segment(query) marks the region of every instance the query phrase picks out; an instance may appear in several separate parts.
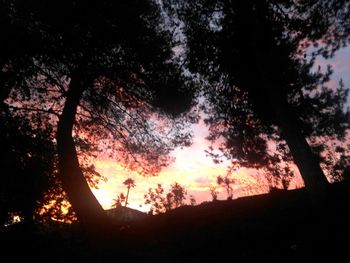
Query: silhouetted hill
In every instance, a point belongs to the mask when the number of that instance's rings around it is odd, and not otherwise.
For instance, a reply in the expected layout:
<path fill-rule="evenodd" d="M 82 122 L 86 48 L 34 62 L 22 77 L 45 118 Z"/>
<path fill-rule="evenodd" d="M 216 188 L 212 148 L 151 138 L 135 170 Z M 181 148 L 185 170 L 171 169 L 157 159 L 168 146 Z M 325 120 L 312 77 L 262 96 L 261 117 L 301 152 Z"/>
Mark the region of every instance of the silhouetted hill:
<path fill-rule="evenodd" d="M 149 215 L 138 210 L 122 206 L 119 207 L 110 209 L 104 211 L 108 214 L 107 215 L 111 217 L 115 223 L 120 224 L 130 223 L 145 220 L 149 217 Z"/>
<path fill-rule="evenodd" d="M 297 262 L 316 262 L 319 257 L 324 260 L 328 258 L 332 262 L 348 261 L 349 238 L 350 230 L 349 218 L 347 214 L 350 198 L 350 188 L 348 184 L 340 183 L 331 185 L 329 192 L 329 198 L 317 208 L 310 202 L 307 194 L 304 189 L 289 191 L 278 191 L 268 194 L 241 198 L 234 200 L 221 201 L 204 203 L 197 206 L 184 206 L 164 214 L 156 216 L 149 216 L 139 221 L 129 222 L 125 226 L 111 232 L 111 236 L 101 241 L 94 242 L 88 241 L 83 232 L 78 226 L 57 226 L 52 232 L 38 231 L 44 226 L 36 226 L 36 229 L 29 229 L 19 224 L 1 233 L 0 239 L 2 246 L 2 256 L 15 262 L 23 261 L 32 262 L 169 262 Z M 15 253 L 9 253 L 14 249 Z"/>
<path fill-rule="evenodd" d="M 311 204 L 305 189 L 289 191 L 276 191 L 270 194 L 247 197 L 232 200 L 204 203 L 195 207 L 189 206 L 181 207 L 168 213 L 153 217 L 141 223 L 134 225 L 127 230 L 129 235 L 135 235 L 148 253 L 157 258 L 156 262 L 175 262 L 190 261 L 195 262 L 199 260 L 217 262 L 231 256 L 230 262 L 264 261 L 291 262 L 308 259 L 313 262 L 316 257 L 338 257 L 343 254 L 348 257 L 347 252 L 349 242 L 343 240 L 349 240 L 349 219 L 347 212 L 350 202 L 349 185 L 344 184 L 335 184 L 330 188 L 329 199 L 318 208 Z"/>

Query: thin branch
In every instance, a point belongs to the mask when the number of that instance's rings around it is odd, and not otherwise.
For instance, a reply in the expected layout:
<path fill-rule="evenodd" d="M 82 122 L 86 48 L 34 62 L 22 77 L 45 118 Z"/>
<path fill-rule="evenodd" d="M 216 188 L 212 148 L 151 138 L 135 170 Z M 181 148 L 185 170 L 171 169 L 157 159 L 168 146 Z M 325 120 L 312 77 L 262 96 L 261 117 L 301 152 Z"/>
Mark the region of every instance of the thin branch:
<path fill-rule="evenodd" d="M 13 110 L 20 111 L 38 112 L 46 113 L 47 114 L 51 114 L 57 117 L 60 117 L 60 115 L 51 109 L 46 110 L 44 109 L 33 108 L 27 107 L 18 107 L 10 105 L 8 105 L 9 108 Z"/>
<path fill-rule="evenodd" d="M 62 86 L 60 82 L 59 84 L 59 81 L 52 77 L 51 77 L 49 73 L 48 73 L 39 66 L 34 64 L 34 67 L 52 82 L 57 86 L 58 86 L 60 90 L 65 97 L 66 93 L 66 91 Z"/>

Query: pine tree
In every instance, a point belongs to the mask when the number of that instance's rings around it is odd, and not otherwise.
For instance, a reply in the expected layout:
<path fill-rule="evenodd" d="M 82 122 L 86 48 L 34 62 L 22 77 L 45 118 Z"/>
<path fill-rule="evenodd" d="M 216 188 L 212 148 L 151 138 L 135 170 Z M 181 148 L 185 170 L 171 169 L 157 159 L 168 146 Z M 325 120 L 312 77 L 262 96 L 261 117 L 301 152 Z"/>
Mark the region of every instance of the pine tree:
<path fill-rule="evenodd" d="M 209 117 L 206 121 L 210 128 L 210 140 L 215 141 L 224 137 L 225 141 L 220 148 L 224 154 L 233 161 L 233 165 L 243 165 L 257 168 L 278 166 L 282 167 L 292 159 L 299 169 L 307 189 L 314 195 L 322 196 L 327 184 L 327 180 L 321 167 L 319 154 L 311 147 L 310 142 L 326 136 L 332 136 L 343 142 L 346 132 L 349 127 L 349 112 L 345 108 L 347 92 L 341 85 L 335 91 L 325 86 L 332 70 L 312 72 L 314 57 L 309 61 L 306 56 L 306 48 L 309 43 L 325 42 L 314 54 L 329 56 L 348 40 L 350 24 L 346 18 L 349 13 L 349 5 L 347 1 L 278 1 L 202 1 L 193 2 L 180 1 L 176 6 L 171 0 L 166 6 L 170 13 L 177 9 L 178 18 L 174 22 L 182 20 L 185 43 L 185 60 L 190 71 L 201 74 L 204 78 L 204 92 L 210 104 L 207 110 Z M 273 154 L 269 148 L 269 141 L 277 145 Z"/>
<path fill-rule="evenodd" d="M 162 23 L 158 6 L 151 1 L 144 0 L 138 1 L 53 1 L 47 2 L 38 1 L 16 1 L 11 3 L 8 16 L 18 28 L 15 32 L 19 35 L 21 30 L 29 34 L 28 45 L 41 47 L 33 51 L 25 52 L 21 49 L 5 62 L 1 62 L 16 75 L 16 85 L 10 85 L 11 92 L 7 94 L 10 107 L 23 117 L 30 118 L 32 112 L 41 112 L 41 123 L 52 122 L 57 126 L 54 130 L 57 146 L 59 178 L 79 221 L 90 231 L 97 233 L 108 227 L 108 219 L 92 192 L 81 168 L 78 157 L 77 139 L 88 141 L 90 145 L 100 146 L 107 141 L 114 142 L 104 146 L 104 150 L 130 169 L 135 170 L 142 174 L 155 174 L 171 160 L 167 155 L 176 145 L 189 145 L 190 135 L 182 131 L 187 127 L 184 121 L 175 118 L 187 109 L 191 107 L 193 92 L 184 85 L 186 78 L 173 59 L 171 34 L 160 27 Z M 19 59 L 22 50 L 28 59 L 12 68 L 14 59 Z M 160 122 L 162 130 L 155 129 Z M 9 1 L 3 1 L 4 6 Z"/>

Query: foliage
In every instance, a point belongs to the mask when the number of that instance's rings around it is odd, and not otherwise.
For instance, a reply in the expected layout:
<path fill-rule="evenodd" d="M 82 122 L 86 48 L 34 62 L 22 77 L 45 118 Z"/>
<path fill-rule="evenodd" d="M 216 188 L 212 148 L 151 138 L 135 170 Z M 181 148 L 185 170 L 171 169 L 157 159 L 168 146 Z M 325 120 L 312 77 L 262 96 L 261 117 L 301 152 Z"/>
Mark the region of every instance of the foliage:
<path fill-rule="evenodd" d="M 233 189 L 232 185 L 236 183 L 236 180 L 234 178 L 230 178 L 229 175 L 225 175 L 227 176 L 218 176 L 217 179 L 217 184 L 225 189 L 227 193 L 227 199 L 230 200 L 233 198 Z"/>
<path fill-rule="evenodd" d="M 166 198 L 166 206 L 167 210 L 173 209 L 181 206 L 184 205 L 184 201 L 186 198 L 187 192 L 184 187 L 179 184 L 176 181 L 175 183 L 171 185 L 171 188 L 169 192 L 167 193 Z"/>
<path fill-rule="evenodd" d="M 275 188 L 281 188 L 285 190 L 287 190 L 289 187 L 291 181 L 294 177 L 295 175 L 293 169 L 289 163 L 285 163 L 282 167 L 282 165 L 272 166 L 268 166 L 265 172 L 266 176 L 265 176 L 268 182 L 268 185 L 270 189 Z"/>
<path fill-rule="evenodd" d="M 132 188 L 136 186 L 135 184 L 135 180 L 134 180 L 130 178 L 126 179 L 123 183 L 126 187 L 127 185 L 128 190 L 130 188 Z"/>
<path fill-rule="evenodd" d="M 151 210 L 150 208 L 149 214 L 157 214 L 162 213 L 166 211 L 165 206 L 165 198 L 163 192 L 164 194 L 164 189 L 163 189 L 161 184 L 158 184 L 156 189 L 149 188 L 148 193 L 144 195 L 145 203 L 147 205 L 151 205 Z"/>
<path fill-rule="evenodd" d="M 115 208 L 122 207 L 124 202 L 125 205 L 126 201 L 126 196 L 122 193 L 121 193 L 117 196 L 117 198 L 112 200 L 114 201 L 113 207 Z"/>
<path fill-rule="evenodd" d="M 40 222 L 49 222 L 56 221 L 66 223 L 72 223 L 77 221 L 77 216 L 68 200 L 67 196 L 65 192 L 63 192 L 62 188 L 57 181 L 58 185 L 54 185 L 49 189 L 45 192 L 43 201 L 39 209 L 38 208 L 36 219 Z"/>
<path fill-rule="evenodd" d="M 7 221 L 10 214 L 17 214 L 24 220 L 29 222 L 38 216 L 37 212 L 42 204 L 45 196 L 44 193 L 55 184 L 53 176 L 54 170 L 54 153 L 55 149 L 52 141 L 51 132 L 51 128 L 48 124 L 43 130 L 41 127 L 34 127 L 25 120 L 12 115 L 4 110 L 0 112 L 0 172 L 1 176 L 0 197 L 0 225 L 2 225 Z"/>
<path fill-rule="evenodd" d="M 203 93 L 209 103 L 202 106 L 208 116 L 206 120 L 210 130 L 209 140 L 217 144 L 225 157 L 232 160 L 232 167 L 242 166 L 263 169 L 270 175 L 279 174 L 286 187 L 292 171 L 288 168 L 291 161 L 295 161 L 304 179 L 316 173 L 321 182 L 323 176 L 316 159 L 305 142 L 305 137 L 310 142 L 332 135 L 343 142 L 349 123 L 350 112 L 345 107 L 348 90 L 341 85 L 335 89 L 325 86 L 332 72 L 330 67 L 325 70 L 313 70 L 316 54 L 330 56 L 339 48 L 347 43 L 350 30 L 348 1 L 232 1 L 180 1 L 175 5 L 173 1 L 165 1 L 169 14 L 175 16 L 174 22 L 182 27 L 185 63 L 189 70 L 203 76 Z M 306 48 L 313 42 L 316 50 L 309 59 Z M 213 152 L 212 157 L 217 161 L 220 156 Z M 298 154 L 302 150 L 306 155 Z M 297 142 L 300 146 L 294 147 Z"/>
<path fill-rule="evenodd" d="M 20 29 L 24 31 L 29 27 L 33 46 L 41 42 L 42 48 L 34 53 L 30 52 L 32 64 L 24 63 L 16 74 L 21 74 L 15 90 L 12 86 L 11 102 L 13 106 L 17 101 L 26 102 L 25 107 L 19 107 L 24 117 L 30 115 L 24 109 L 41 112 L 43 120 L 50 119 L 47 115 L 59 115 L 62 110 L 64 100 L 67 94 L 67 87 L 73 75 L 84 64 L 84 79 L 89 79 L 91 83 L 86 83 L 85 92 L 79 104 L 75 133 L 81 137 L 83 131 L 90 143 L 100 141 L 99 147 L 130 168 L 144 174 L 154 174 L 171 160 L 165 156 L 176 144 L 188 145 L 190 141 L 190 134 L 178 130 L 186 131 L 186 125 L 180 121 L 171 121 L 164 116 L 154 113 L 154 106 L 171 115 L 178 115 L 191 105 L 191 91 L 186 91 L 183 83 L 187 80 L 171 60 L 172 54 L 171 49 L 172 41 L 168 32 L 157 30 L 161 20 L 157 15 L 158 7 L 148 1 L 137 1 L 125 3 L 111 3 L 107 1 L 96 3 L 87 3 L 83 1 L 51 1 L 49 5 L 42 6 L 40 1 L 35 1 L 30 4 L 17 2 L 8 12 L 13 24 L 19 28 L 14 34 Z M 60 19 L 59 10 L 65 13 L 66 20 Z M 164 132 L 155 131 L 159 124 Z M 21 19 L 24 23 L 16 25 L 17 19 Z M 135 21 L 126 23 L 132 16 Z"/>
<path fill-rule="evenodd" d="M 209 188 L 212 199 L 212 201 L 217 201 L 218 195 L 219 191 L 218 193 L 217 188 L 215 185 L 210 185 Z"/>
<path fill-rule="evenodd" d="M 333 136 L 325 137 L 314 142 L 313 143 L 314 151 L 318 153 L 320 157 L 320 162 L 328 177 L 332 182 L 338 182 L 344 179 L 349 178 L 350 166 L 350 156 L 349 131 L 345 141 L 340 141 Z"/>
<path fill-rule="evenodd" d="M 149 188 L 148 193 L 144 195 L 145 200 L 145 204 L 151 206 L 149 213 L 154 215 L 155 214 L 164 213 L 184 205 L 184 201 L 186 197 L 187 192 L 185 188 L 176 182 L 172 185 L 167 194 L 164 193 L 164 190 L 161 184 L 158 184 L 156 189 Z M 191 205 L 194 205 L 195 203 L 193 196 L 190 198 Z"/>
<path fill-rule="evenodd" d="M 52 126 L 48 123 L 44 126 L 39 122 L 29 122 L 13 113 L 4 105 L 4 107 L 1 112 L 0 131 L 0 149 L 2 157 L 0 161 L 2 183 L 0 188 L 1 204 L 1 226 L 6 220 L 11 220 L 10 216 L 14 214 L 19 216 L 22 220 L 29 222 L 33 220 L 38 221 L 45 222 L 54 220 L 64 222 L 71 222 L 76 220 L 76 216 L 73 212 L 58 176 L 57 163 L 57 157 L 54 144 L 52 130 Z M 82 168 L 88 181 L 95 182 L 100 178 L 95 175 L 96 172 L 93 167 L 82 161 Z"/>
<path fill-rule="evenodd" d="M 59 177 L 63 182 L 62 186 L 80 219 L 95 222 L 99 220 L 89 220 L 98 214 L 102 217 L 102 209 L 90 190 L 86 180 L 91 185 L 96 185 L 99 175 L 92 166 L 78 163 L 76 155 L 88 144 L 78 144 L 78 140 L 91 144 L 89 154 L 98 154 L 102 150 L 126 167 L 144 175 L 155 175 L 163 167 L 173 160 L 167 155 L 176 145 L 188 146 L 191 142 L 191 135 L 188 130 L 189 122 L 197 121 L 197 117 L 192 114 L 186 115 L 182 113 L 192 107 L 194 92 L 193 86 L 185 84 L 190 82 L 174 57 L 172 36 L 160 26 L 162 22 L 158 5 L 152 1 L 143 0 L 123 1 L 82 1 L 54 0 L 47 4 L 39 0 L 29 1 L 0 1 L 5 23 L 4 29 L 9 36 L 5 45 L 17 44 L 15 52 L 6 55 L 6 48 L 0 50 L 1 79 L 4 75 L 14 75 L 16 81 L 0 83 L 8 90 L 1 97 L 17 115 L 32 121 L 34 113 L 41 124 L 51 123 L 57 140 Z M 15 41 L 22 38 L 23 31 L 26 39 L 26 49 L 19 46 Z M 84 179 L 83 173 L 93 175 Z M 72 187 L 78 183 L 80 187 Z M 71 134 L 75 137 L 73 142 Z"/>

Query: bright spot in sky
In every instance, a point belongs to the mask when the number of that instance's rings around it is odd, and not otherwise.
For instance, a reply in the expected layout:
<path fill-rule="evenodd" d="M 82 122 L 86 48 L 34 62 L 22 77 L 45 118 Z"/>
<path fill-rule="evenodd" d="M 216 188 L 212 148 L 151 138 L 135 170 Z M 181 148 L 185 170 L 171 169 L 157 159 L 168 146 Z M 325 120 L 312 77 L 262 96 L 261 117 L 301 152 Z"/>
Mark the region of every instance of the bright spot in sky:
<path fill-rule="evenodd" d="M 205 150 L 207 149 L 208 143 L 205 139 L 208 131 L 202 122 L 194 126 L 195 133 L 194 142 L 191 147 L 181 149 L 177 149 L 172 153 L 176 158 L 175 162 L 161 171 L 158 176 L 150 177 L 143 177 L 133 172 L 127 171 L 119 164 L 112 160 L 98 160 L 95 164 L 97 171 L 108 178 L 108 182 L 101 182 L 98 189 L 93 189 L 94 194 L 105 209 L 110 208 L 118 194 L 122 193 L 126 194 L 126 188 L 122 183 L 128 178 L 132 178 L 136 182 L 136 187 L 130 189 L 129 200 L 128 202 L 130 207 L 143 211 L 148 211 L 149 207 L 144 204 L 144 196 L 147 192 L 149 188 L 155 188 L 161 183 L 166 192 L 173 183 L 177 182 L 185 187 L 187 191 L 187 196 L 192 195 L 195 197 L 197 204 L 212 200 L 210 193 L 209 186 L 216 183 L 216 178 L 226 174 L 228 162 L 220 164 L 215 164 L 210 157 L 206 156 Z M 253 172 L 246 169 L 241 169 L 232 176 L 238 180 L 238 184 L 234 186 L 235 190 L 234 197 L 246 195 L 250 185 L 257 184 Z M 217 189 L 220 191 L 219 195 L 219 199 L 226 199 L 226 193 L 221 189 Z"/>

